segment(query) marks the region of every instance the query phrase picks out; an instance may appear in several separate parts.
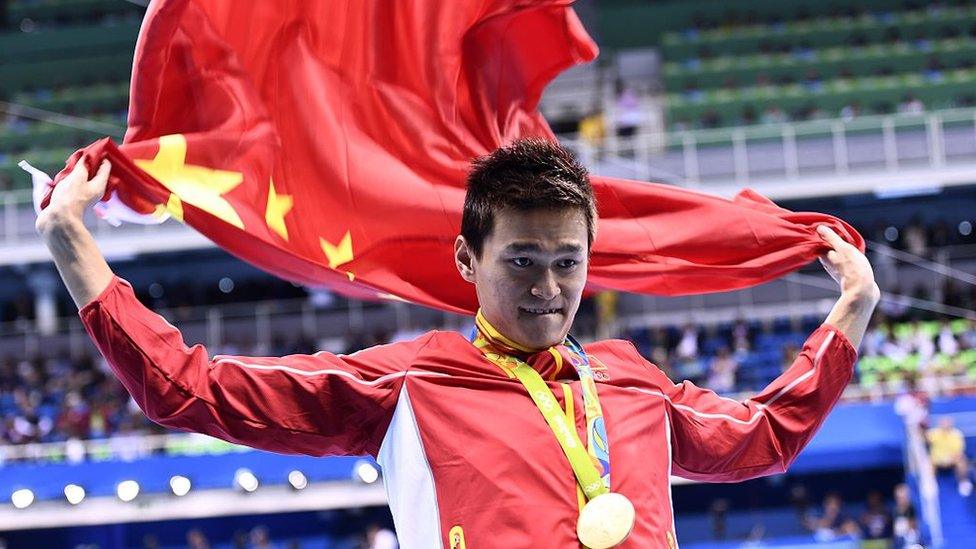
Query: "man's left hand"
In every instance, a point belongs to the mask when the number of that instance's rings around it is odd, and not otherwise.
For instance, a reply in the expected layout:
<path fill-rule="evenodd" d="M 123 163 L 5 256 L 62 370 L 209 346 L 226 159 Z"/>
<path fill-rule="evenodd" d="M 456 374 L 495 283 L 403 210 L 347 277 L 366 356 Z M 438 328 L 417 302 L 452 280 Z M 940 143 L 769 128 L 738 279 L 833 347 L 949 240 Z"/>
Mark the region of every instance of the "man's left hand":
<path fill-rule="evenodd" d="M 819 258 L 828 274 L 840 285 L 843 294 L 851 298 L 876 302 L 880 299 L 880 290 L 876 284 L 872 268 L 866 256 L 854 246 L 843 239 L 831 229 L 825 225 L 819 225 L 817 229 L 818 234 L 832 249 Z"/>

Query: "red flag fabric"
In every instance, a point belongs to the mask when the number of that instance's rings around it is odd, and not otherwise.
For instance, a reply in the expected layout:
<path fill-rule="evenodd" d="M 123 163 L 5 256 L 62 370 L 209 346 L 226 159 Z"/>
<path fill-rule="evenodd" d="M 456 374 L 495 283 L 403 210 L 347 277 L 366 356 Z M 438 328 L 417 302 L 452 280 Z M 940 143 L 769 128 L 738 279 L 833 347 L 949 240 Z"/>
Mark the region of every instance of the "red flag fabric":
<path fill-rule="evenodd" d="M 545 85 L 565 68 L 595 59 L 597 50 L 567 1 L 475 0 L 392 2 L 377 0 L 277 0 L 273 2 L 238 2 L 231 0 L 164 0 L 151 3 L 136 46 L 127 134 L 121 147 L 104 139 L 74 154 L 54 184 L 83 158 L 92 170 L 104 156 L 115 164 L 109 188 L 127 205 L 140 213 L 175 216 L 237 256 L 279 276 L 303 284 L 326 285 L 351 296 L 394 297 L 446 310 L 473 312 L 477 306 L 474 290 L 455 271 L 451 245 L 459 230 L 466 172 L 472 159 L 520 137 L 555 138 L 536 108 Z M 589 287 L 672 295 L 726 291 L 766 282 L 801 267 L 827 250 L 813 229 L 825 222 L 863 250 L 863 240 L 850 226 L 828 215 L 790 212 L 747 190 L 732 201 L 670 186 L 594 176 L 600 219 L 590 270 Z"/>

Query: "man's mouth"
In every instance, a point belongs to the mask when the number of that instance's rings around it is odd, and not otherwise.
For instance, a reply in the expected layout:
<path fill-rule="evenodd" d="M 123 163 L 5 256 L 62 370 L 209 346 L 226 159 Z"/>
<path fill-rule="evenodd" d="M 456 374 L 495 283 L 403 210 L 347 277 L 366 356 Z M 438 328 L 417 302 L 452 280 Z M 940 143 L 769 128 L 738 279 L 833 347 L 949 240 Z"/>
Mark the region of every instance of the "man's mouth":
<path fill-rule="evenodd" d="M 529 313 L 529 314 L 540 315 L 556 314 L 561 312 L 563 310 L 560 308 L 533 308 L 519 307 L 520 310 Z"/>

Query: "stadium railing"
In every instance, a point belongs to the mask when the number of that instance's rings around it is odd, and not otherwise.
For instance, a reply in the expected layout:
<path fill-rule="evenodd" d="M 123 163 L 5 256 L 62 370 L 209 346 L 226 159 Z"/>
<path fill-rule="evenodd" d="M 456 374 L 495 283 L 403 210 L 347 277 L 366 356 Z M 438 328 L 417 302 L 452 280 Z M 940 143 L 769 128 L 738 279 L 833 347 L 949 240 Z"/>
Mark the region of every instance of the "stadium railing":
<path fill-rule="evenodd" d="M 629 137 L 609 135 L 601 146 L 595 147 L 566 134 L 560 136 L 563 141 L 577 148 L 597 173 L 680 184 L 696 185 L 705 182 L 722 182 L 741 185 L 767 180 L 794 183 L 807 176 L 846 176 L 861 169 L 892 173 L 904 168 L 945 169 L 976 161 L 976 109 L 966 108 L 911 114 L 861 116 L 850 120 L 830 119 L 778 124 L 764 124 L 726 128 L 638 133 Z M 51 172 L 58 170 L 72 150 L 63 150 L 12 155 L 0 161 L 0 169 L 15 181 L 15 188 L 29 187 L 29 176 L 16 167 L 21 155 L 36 166 Z M 16 242 L 33 232 L 14 220 L 0 236 L 6 242 Z M 25 195 L 3 196 L 4 208 L 25 204 Z"/>
<path fill-rule="evenodd" d="M 596 173 L 612 171 L 607 174 L 693 186 L 708 182 L 741 185 L 758 182 L 795 184 L 807 177 L 845 177 L 855 173 L 882 174 L 886 176 L 907 168 L 924 168 L 932 170 L 950 170 L 976 162 L 976 109 L 964 108 L 913 114 L 878 115 L 774 124 L 761 124 L 728 128 L 641 132 L 629 137 L 608 135 L 602 146 L 596 147 L 567 135 Z M 806 193 L 831 194 L 827 188 L 808 189 Z M 890 184 L 878 191 L 898 192 L 898 187 Z M 968 173 L 959 182 L 972 183 Z"/>

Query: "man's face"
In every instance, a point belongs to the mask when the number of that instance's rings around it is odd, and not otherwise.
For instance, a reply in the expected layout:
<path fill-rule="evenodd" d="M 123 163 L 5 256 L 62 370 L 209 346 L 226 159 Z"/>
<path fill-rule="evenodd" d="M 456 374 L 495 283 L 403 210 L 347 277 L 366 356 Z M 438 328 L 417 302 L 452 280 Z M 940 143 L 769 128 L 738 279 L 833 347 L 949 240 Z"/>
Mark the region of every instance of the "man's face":
<path fill-rule="evenodd" d="M 493 230 L 484 241 L 481 257 L 476 259 L 462 236 L 458 237 L 455 247 L 456 258 L 462 277 L 475 284 L 479 304 L 486 319 L 502 334 L 525 347 L 543 349 L 562 342 L 571 327 L 587 277 L 588 259 L 588 230 L 583 212 L 575 207 L 555 210 L 542 209 L 525 211 L 505 209 L 495 212 Z"/>

